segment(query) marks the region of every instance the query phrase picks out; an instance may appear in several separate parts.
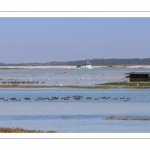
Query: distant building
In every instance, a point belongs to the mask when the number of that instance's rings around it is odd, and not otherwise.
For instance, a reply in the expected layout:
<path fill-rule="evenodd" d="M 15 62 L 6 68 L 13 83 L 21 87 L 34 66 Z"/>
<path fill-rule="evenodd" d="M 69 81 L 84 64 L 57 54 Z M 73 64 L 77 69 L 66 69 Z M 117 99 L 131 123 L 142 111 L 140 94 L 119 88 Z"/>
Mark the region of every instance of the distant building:
<path fill-rule="evenodd" d="M 150 81 L 150 72 L 132 72 L 128 73 L 125 73 L 128 75 L 125 77 L 130 78 L 130 82 L 145 82 Z"/>

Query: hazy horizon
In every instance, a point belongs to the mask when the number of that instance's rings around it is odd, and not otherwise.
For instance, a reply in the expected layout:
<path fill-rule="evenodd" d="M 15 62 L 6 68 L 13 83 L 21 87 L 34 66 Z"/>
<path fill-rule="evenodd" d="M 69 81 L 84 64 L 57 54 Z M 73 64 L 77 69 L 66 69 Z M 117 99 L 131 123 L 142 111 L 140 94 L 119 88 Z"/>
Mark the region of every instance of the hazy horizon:
<path fill-rule="evenodd" d="M 0 31 L 0 62 L 7 63 L 43 63 L 55 61 L 63 62 L 68 61 L 74 61 L 90 59 L 109 59 L 114 58 L 118 59 L 139 58 L 141 59 L 149 57 L 150 49 L 150 41 L 149 43 L 150 35 L 150 18 L 75 18 L 70 18 L 0 18 L 0 22 L 1 26 Z"/>

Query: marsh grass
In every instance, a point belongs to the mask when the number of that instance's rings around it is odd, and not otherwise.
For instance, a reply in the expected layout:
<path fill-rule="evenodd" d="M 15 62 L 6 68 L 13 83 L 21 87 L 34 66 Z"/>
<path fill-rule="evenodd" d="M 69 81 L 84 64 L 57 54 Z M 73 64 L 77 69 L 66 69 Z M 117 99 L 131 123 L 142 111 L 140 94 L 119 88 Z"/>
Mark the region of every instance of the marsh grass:
<path fill-rule="evenodd" d="M 45 132 L 40 130 L 31 130 L 20 128 L 14 128 L 4 127 L 0 127 L 0 133 L 56 133 L 56 131 L 51 131 L 53 130 Z"/>
<path fill-rule="evenodd" d="M 84 89 L 105 89 L 120 88 L 129 88 L 144 89 L 149 89 L 150 87 L 150 82 L 136 82 L 132 83 L 122 82 L 111 82 L 109 83 L 102 84 L 98 84 L 91 86 L 78 86 L 74 85 L 70 86 L 60 86 L 56 85 L 52 86 L 48 86 L 42 85 L 43 86 L 38 85 L 34 86 L 35 85 L 21 85 L 17 84 L 11 85 L 0 85 L 0 88 L 69 88 Z"/>
<path fill-rule="evenodd" d="M 129 120 L 129 118 L 127 116 L 123 118 L 119 118 L 119 120 Z"/>
<path fill-rule="evenodd" d="M 150 82 L 108 82 L 110 83 L 98 84 L 101 85 L 110 85 L 108 86 L 115 88 L 113 87 L 118 88 L 120 87 L 125 88 L 129 88 L 144 89 L 149 89 L 150 87 Z"/>
<path fill-rule="evenodd" d="M 123 117 L 119 117 L 111 116 L 104 119 L 109 120 L 133 120 L 146 121 L 150 121 L 150 117 L 127 117 L 129 116 Z"/>
<path fill-rule="evenodd" d="M 150 86 L 150 82 L 109 82 L 110 83 L 100 84 L 100 85 L 128 85 L 128 86 L 137 86 L 138 87 L 138 86 Z M 137 85 L 138 85 L 138 86 Z"/>
<path fill-rule="evenodd" d="M 105 119 L 107 120 L 115 120 L 115 116 L 111 116 L 107 118 Z"/>
<path fill-rule="evenodd" d="M 130 88 L 143 89 L 150 88 L 150 85 L 149 87 L 145 86 L 126 86 L 123 88 Z"/>
<path fill-rule="evenodd" d="M 21 85 L 15 84 L 13 85 L 0 85 L 0 88 L 77 88 L 82 89 L 80 88 L 91 89 L 101 89 L 99 88 L 107 89 L 112 87 L 108 85 L 104 85 L 98 86 L 100 85 L 92 86 L 43 86 L 45 85 L 41 86 L 37 86 L 27 85 Z"/>

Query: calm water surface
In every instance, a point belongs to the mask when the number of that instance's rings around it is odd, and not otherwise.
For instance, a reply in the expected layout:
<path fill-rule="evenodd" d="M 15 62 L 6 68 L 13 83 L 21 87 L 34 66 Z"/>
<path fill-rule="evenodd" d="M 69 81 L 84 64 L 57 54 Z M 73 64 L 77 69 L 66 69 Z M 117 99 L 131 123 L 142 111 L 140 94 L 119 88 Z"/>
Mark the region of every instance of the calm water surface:
<path fill-rule="evenodd" d="M 50 130 L 54 130 L 58 132 L 150 132 L 150 121 L 141 120 L 106 120 L 106 118 L 111 116 L 122 117 L 150 117 L 150 91 L 147 89 L 142 90 L 126 89 L 94 89 L 90 90 L 84 89 L 64 89 L 60 88 L 56 89 L 45 89 L 40 88 L 36 89 L 6 89 L 0 88 L 0 126 L 9 127 L 17 127 L 29 129 L 38 129 L 46 131 Z M 125 78 L 125 73 L 139 71 L 146 72 L 150 69 L 97 69 L 89 70 L 67 69 L 44 69 L 26 70 L 4 69 L 0 71 L 0 84 L 11 84 L 10 81 L 14 81 L 27 82 L 24 84 L 37 85 L 92 85 L 102 83 L 118 81 L 129 81 Z M 26 83 L 34 80 L 36 83 Z M 51 97 L 58 97 L 55 100 Z M 75 97 L 81 97 L 76 99 Z"/>
<path fill-rule="evenodd" d="M 146 89 L 142 90 L 126 89 L 91 89 L 61 89 L 63 88 L 55 89 L 44 89 L 40 88 L 38 89 L 0 89 L 0 126 L 9 127 L 19 127 L 29 129 L 38 129 L 46 131 L 50 130 L 54 130 L 58 132 L 131 132 L 150 132 L 150 121 L 141 120 L 106 120 L 106 118 L 111 116 L 122 117 L 150 117 L 150 90 Z M 57 97 L 57 100 L 52 100 L 52 97 Z M 80 99 L 76 99 L 74 98 L 80 95 Z M 30 98 L 30 100 L 25 100 L 25 98 Z M 65 100 L 66 96 L 69 100 Z M 12 100 L 13 97 L 16 100 Z"/>
<path fill-rule="evenodd" d="M 129 80 L 123 77 L 125 77 L 125 73 L 132 72 L 137 72 L 141 71 L 143 72 L 147 72 L 150 70 L 148 69 L 129 69 L 125 68 L 119 69 L 112 69 L 108 68 L 110 69 L 94 69 L 90 70 L 70 69 L 37 69 L 31 70 L 11 69 L 1 69 L 0 72 L 0 83 L 1 85 L 3 81 L 8 83 L 8 81 L 33 81 L 38 82 L 37 84 L 35 83 L 32 85 L 51 85 L 49 86 L 58 85 L 91 85 L 109 82 L 122 81 L 127 81 Z"/>

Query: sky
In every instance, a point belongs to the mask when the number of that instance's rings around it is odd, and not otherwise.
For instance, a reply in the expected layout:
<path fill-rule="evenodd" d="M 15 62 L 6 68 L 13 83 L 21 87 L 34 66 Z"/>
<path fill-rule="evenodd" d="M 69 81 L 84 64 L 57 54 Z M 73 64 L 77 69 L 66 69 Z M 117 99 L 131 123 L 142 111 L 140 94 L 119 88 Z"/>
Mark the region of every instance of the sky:
<path fill-rule="evenodd" d="M 108 59 L 111 58 L 150 58 L 150 18 L 75 18 L 70 18 L 0 18 L 0 62 L 7 63 L 32 63 L 37 62 L 41 63 L 55 61 L 69 61 L 102 58 Z"/>

